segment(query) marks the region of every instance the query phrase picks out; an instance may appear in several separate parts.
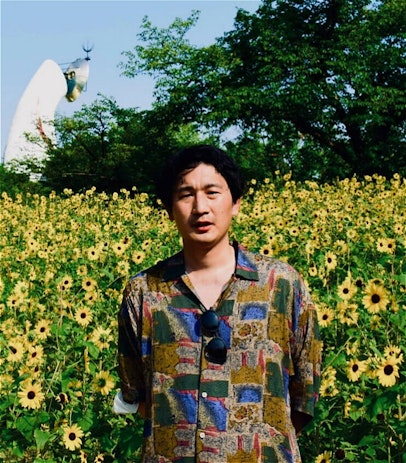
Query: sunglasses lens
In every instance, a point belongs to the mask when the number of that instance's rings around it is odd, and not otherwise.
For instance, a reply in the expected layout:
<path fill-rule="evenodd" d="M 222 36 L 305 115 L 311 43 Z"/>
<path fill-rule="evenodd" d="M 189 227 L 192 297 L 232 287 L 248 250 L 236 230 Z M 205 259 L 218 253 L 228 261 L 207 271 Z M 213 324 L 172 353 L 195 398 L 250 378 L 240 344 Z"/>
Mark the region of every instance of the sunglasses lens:
<path fill-rule="evenodd" d="M 227 355 L 227 348 L 225 343 L 222 338 L 216 337 L 211 340 L 207 345 L 205 351 L 205 355 L 208 360 L 213 363 L 222 364 L 225 362 Z"/>
<path fill-rule="evenodd" d="M 201 317 L 201 323 L 203 328 L 206 332 L 210 334 L 214 334 L 217 332 L 219 325 L 219 320 L 217 315 L 213 310 L 209 310 L 205 312 L 204 312 Z"/>

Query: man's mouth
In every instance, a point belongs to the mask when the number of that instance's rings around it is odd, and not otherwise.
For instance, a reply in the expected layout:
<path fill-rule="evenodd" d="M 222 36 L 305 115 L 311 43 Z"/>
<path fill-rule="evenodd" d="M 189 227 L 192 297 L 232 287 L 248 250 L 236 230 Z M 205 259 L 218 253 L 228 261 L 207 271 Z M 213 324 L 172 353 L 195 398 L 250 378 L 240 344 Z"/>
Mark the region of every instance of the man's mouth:
<path fill-rule="evenodd" d="M 193 225 L 193 228 L 198 231 L 201 232 L 203 232 L 208 231 L 212 224 L 211 222 L 203 221 L 199 222 L 195 222 Z"/>

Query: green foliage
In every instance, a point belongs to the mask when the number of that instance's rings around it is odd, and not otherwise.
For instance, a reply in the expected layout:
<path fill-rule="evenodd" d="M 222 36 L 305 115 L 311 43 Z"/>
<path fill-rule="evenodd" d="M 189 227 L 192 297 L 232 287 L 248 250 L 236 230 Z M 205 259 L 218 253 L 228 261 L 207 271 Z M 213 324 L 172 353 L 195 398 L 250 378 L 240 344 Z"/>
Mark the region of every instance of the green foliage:
<path fill-rule="evenodd" d="M 156 78 L 156 103 L 165 109 L 167 121 L 195 121 L 209 129 L 222 133 L 229 129 L 237 130 L 244 144 L 259 145 L 254 151 L 266 151 L 269 157 L 257 169 L 258 174 L 277 162 L 279 170 L 291 170 L 295 179 L 317 178 L 325 180 L 357 174 L 362 175 L 376 173 L 389 176 L 396 172 L 403 174 L 406 164 L 405 123 L 406 107 L 404 62 L 405 58 L 406 4 L 400 0 L 373 2 L 369 0 L 335 0 L 321 1 L 264 0 L 254 15 L 239 9 L 232 30 L 210 46 L 200 48 L 190 45 L 185 34 L 197 21 L 196 12 L 184 21 L 177 19 L 167 29 L 158 29 L 145 19 L 139 38 L 144 43 L 123 54 L 128 61 L 120 64 L 126 76 L 146 73 Z M 165 53 L 164 43 L 177 45 Z"/>
<path fill-rule="evenodd" d="M 155 208 L 151 198 L 145 193 L 134 195 L 126 190 L 108 195 L 91 188 L 77 195 L 65 189 L 63 197 L 52 193 L 45 197 L 30 193 L 11 196 L 3 192 L 0 198 L 0 393 L 0 460 L 26 463 L 80 461 L 99 461 L 121 463 L 138 461 L 143 424 L 138 416 L 115 416 L 111 410 L 113 398 L 119 387 L 116 356 L 117 314 L 124 285 L 131 275 L 180 250 L 179 236 L 164 211 Z M 389 180 L 377 175 L 360 179 L 355 177 L 330 184 L 322 184 L 311 181 L 296 183 L 289 175 L 275 175 L 274 180 L 251 181 L 240 212 L 233 222 L 232 236 L 251 249 L 287 261 L 300 271 L 309 287 L 318 312 L 323 346 L 323 363 L 320 398 L 313 423 L 299 438 L 305 463 L 371 462 L 405 463 L 406 373 L 405 366 L 406 304 L 405 219 L 406 181 L 397 175 Z M 72 439 L 66 445 L 66 431 L 70 426 Z"/>
<path fill-rule="evenodd" d="M 71 117 L 57 118 L 55 125 L 58 136 L 57 146 L 49 150 L 49 157 L 45 162 L 44 175 L 48 185 L 58 192 L 66 188 L 78 191 L 94 186 L 100 191 L 113 192 L 125 188 L 130 189 L 135 185 L 139 191 L 148 192 L 153 191 L 153 180 L 160 166 L 167 156 L 186 144 L 196 143 L 199 139 L 193 124 L 173 126 L 162 122 L 158 111 L 137 111 L 131 108 L 127 109 L 120 108 L 113 99 L 103 97 L 89 106 L 85 105 Z"/>
<path fill-rule="evenodd" d="M 0 193 L 4 192 L 13 197 L 20 193 L 25 193 L 48 194 L 50 190 L 40 181 L 32 180 L 29 173 L 25 172 L 21 172 L 19 168 L 22 165 L 12 166 L 6 166 L 0 163 Z M 27 168 L 32 172 L 36 172 L 36 168 L 31 165 Z"/>

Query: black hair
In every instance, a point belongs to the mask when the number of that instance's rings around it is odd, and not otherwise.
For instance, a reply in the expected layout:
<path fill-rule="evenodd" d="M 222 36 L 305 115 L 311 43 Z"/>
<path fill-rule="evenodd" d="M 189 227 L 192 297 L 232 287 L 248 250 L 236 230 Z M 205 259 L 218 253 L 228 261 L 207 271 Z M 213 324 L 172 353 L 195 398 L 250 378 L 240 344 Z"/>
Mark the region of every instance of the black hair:
<path fill-rule="evenodd" d="M 186 170 L 193 169 L 200 164 L 205 164 L 212 165 L 218 173 L 222 175 L 226 181 L 231 193 L 234 204 L 244 194 L 244 178 L 239 168 L 231 157 L 224 151 L 214 146 L 201 144 L 191 146 L 183 149 L 167 160 L 156 182 L 156 194 L 167 210 L 172 211 L 173 194 L 174 189 L 179 179 L 179 175 Z"/>

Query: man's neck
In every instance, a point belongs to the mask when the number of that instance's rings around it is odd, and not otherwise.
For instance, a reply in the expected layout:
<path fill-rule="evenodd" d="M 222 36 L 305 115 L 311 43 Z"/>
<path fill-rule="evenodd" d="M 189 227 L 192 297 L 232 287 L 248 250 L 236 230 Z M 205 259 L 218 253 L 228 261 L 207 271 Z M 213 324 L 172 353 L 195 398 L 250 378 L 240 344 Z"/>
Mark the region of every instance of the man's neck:
<path fill-rule="evenodd" d="M 228 238 L 215 246 L 210 248 L 202 247 L 197 248 L 197 247 L 190 248 L 187 246 L 184 247 L 184 254 L 185 266 L 188 273 L 196 272 L 215 271 L 221 270 L 223 268 L 228 268 L 232 267 L 234 271 L 235 261 L 235 253 L 234 248 L 230 245 Z"/>

